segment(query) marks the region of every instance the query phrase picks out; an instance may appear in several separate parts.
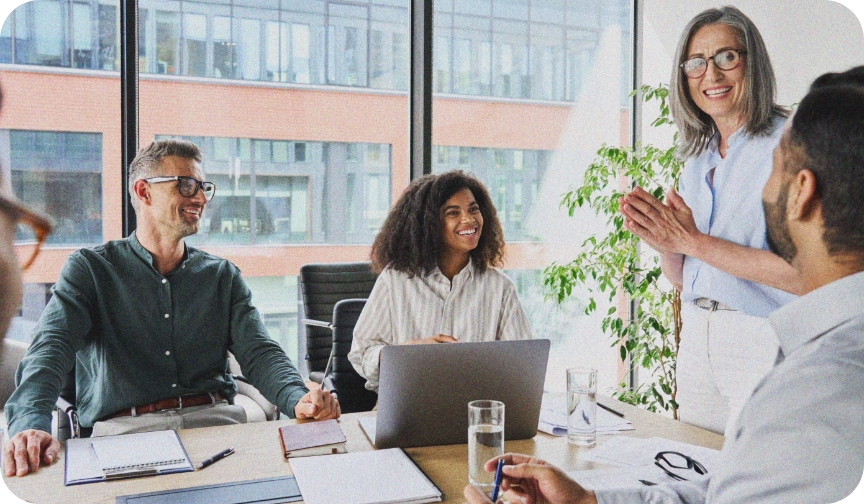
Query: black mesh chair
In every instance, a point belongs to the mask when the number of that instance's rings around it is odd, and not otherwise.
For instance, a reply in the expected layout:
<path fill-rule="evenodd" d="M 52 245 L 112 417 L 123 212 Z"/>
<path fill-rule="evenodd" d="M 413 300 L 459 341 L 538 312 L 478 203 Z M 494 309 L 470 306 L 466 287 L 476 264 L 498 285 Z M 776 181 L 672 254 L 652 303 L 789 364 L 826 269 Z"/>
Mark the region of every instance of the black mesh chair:
<path fill-rule="evenodd" d="M 352 263 L 324 263 L 303 265 L 300 270 L 300 284 L 305 317 L 302 321 L 306 331 L 306 357 L 310 380 L 319 383 L 323 382 L 326 374 L 331 375 L 326 386 L 337 392 L 343 412 L 366 411 L 373 408 L 378 395 L 364 389 L 365 380 L 355 372 L 347 358 L 353 336 L 354 325 L 374 285 L 377 275 L 372 273 L 368 262 Z M 341 304 L 338 314 L 335 310 L 337 303 L 347 300 L 353 302 Z"/>

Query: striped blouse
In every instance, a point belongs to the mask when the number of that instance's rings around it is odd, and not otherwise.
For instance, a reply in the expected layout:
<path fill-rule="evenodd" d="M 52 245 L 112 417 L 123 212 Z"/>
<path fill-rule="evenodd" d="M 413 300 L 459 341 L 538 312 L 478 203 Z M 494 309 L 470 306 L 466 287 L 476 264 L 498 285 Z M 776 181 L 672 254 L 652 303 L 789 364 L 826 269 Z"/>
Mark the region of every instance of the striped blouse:
<path fill-rule="evenodd" d="M 348 358 L 359 374 L 367 379 L 366 388 L 377 392 L 379 373 L 379 353 L 384 346 L 442 334 L 452 336 L 460 342 L 531 339 L 531 329 L 520 303 L 513 282 L 500 271 L 491 268 L 481 273 L 470 260 L 468 265 L 450 281 L 437 268 L 426 277 L 413 276 L 387 268 L 380 274 L 355 327 L 352 348 Z"/>

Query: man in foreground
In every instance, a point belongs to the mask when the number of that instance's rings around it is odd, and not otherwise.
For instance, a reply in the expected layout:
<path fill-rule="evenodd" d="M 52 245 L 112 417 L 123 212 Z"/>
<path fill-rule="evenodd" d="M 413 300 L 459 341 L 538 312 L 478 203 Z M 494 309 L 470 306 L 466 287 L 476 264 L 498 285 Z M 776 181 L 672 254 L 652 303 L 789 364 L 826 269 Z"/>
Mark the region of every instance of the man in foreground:
<path fill-rule="evenodd" d="M 92 427 L 94 436 L 246 422 L 244 408 L 231 404 L 238 388 L 227 369 L 227 351 L 236 357 L 246 378 L 271 402 L 290 417 L 324 419 L 340 416 L 338 401 L 326 391 L 309 392 L 294 366 L 278 345 L 269 338 L 238 269 L 232 263 L 185 245 L 184 238 L 196 233 L 205 206 L 215 193 L 215 185 L 203 181 L 200 150 L 188 141 L 169 140 L 156 142 L 141 150 L 130 166 L 129 187 L 139 226 L 130 237 L 70 254 L 38 325 L 34 339 L 16 374 L 17 388 L 5 406 L 10 438 L 3 449 L 6 476 L 23 475 L 53 461 L 60 445 L 50 434 L 51 412 L 67 373 L 75 365 L 78 414 L 83 427 Z"/>
<path fill-rule="evenodd" d="M 864 204 L 864 85 L 861 66 L 846 73 L 820 77 L 796 110 L 774 154 L 773 171 L 763 190 L 769 247 L 800 272 L 806 294 L 768 316 L 781 344 L 779 361 L 753 392 L 721 452 L 721 466 L 706 480 L 632 489 L 587 491 L 560 470 L 542 461 L 519 455 L 505 455 L 504 487 L 511 502 L 578 503 L 648 502 L 655 503 L 749 503 L 836 502 L 852 493 L 864 473 Z M 470 485 L 464 492 L 471 504 L 491 502 Z M 494 470 L 494 461 L 489 461 L 485 469 Z"/>

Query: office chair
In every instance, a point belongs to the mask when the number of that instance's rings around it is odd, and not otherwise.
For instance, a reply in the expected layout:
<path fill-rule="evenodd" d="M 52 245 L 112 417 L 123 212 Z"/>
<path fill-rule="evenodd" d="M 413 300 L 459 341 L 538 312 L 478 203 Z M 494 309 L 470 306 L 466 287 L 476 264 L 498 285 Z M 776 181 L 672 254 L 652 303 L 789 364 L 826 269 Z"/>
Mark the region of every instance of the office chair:
<path fill-rule="evenodd" d="M 352 345 L 354 327 L 366 303 L 366 299 L 348 299 L 337 302 L 334 306 L 332 328 L 333 340 L 330 361 L 325 372 L 323 386 L 338 396 L 342 413 L 348 413 L 372 410 L 377 402 L 378 397 L 376 393 L 365 388 L 366 379 L 358 374 L 347 357 Z"/>
<path fill-rule="evenodd" d="M 371 292 L 378 275 L 371 272 L 369 262 L 352 263 L 323 263 L 303 265 L 300 270 L 300 284 L 305 317 L 302 321 L 306 331 L 306 359 L 308 364 L 310 381 L 323 383 L 326 374 L 332 375 L 328 385 L 337 392 L 343 414 L 354 411 L 367 411 L 373 407 L 378 395 L 361 387 L 356 387 L 357 383 L 365 384 L 365 379 L 356 373 L 347 358 L 353 336 L 353 328 L 365 302 Z M 351 299 L 353 303 L 344 303 L 337 315 L 335 308 L 338 303 Z"/>
<path fill-rule="evenodd" d="M 232 375 L 238 388 L 238 392 L 234 399 L 234 404 L 244 408 L 247 418 L 247 422 L 255 422 L 277 420 L 279 416 L 278 408 L 267 400 L 241 373 L 239 365 L 234 356 L 229 351 L 227 363 L 228 370 Z M 55 404 L 56 419 L 56 437 L 61 443 L 73 438 L 88 437 L 92 434 L 92 428 L 80 427 L 76 405 L 75 369 L 74 365 L 65 379 L 59 396 Z"/>
<path fill-rule="evenodd" d="M 371 271 L 369 261 L 355 263 L 314 263 L 303 265 L 300 270 L 300 284 L 304 316 L 302 320 L 306 333 L 306 359 L 309 371 L 309 379 L 317 383 L 322 383 L 324 372 L 332 350 L 332 321 L 334 305 L 339 301 L 347 299 L 367 299 L 377 278 Z"/>

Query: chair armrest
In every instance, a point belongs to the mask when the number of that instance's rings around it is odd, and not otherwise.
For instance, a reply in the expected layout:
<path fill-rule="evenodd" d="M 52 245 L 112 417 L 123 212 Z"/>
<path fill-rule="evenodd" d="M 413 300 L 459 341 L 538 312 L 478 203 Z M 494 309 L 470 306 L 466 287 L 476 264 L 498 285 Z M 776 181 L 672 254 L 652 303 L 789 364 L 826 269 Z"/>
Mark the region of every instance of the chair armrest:
<path fill-rule="evenodd" d="M 81 431 L 80 424 L 76 407 L 67 400 L 61 396 L 57 400 L 55 404 L 57 412 L 57 436 L 59 441 L 64 442 L 68 439 L 75 439 L 81 437 Z"/>
<path fill-rule="evenodd" d="M 330 323 L 313 319 L 307 319 L 305 318 L 301 320 L 303 324 L 310 326 L 320 327 L 332 329 L 332 325 Z"/>
<path fill-rule="evenodd" d="M 278 408 L 267 400 L 243 375 L 233 375 L 238 390 L 238 394 L 246 396 L 254 401 L 263 411 L 265 416 L 268 421 L 278 419 L 279 413 Z"/>

